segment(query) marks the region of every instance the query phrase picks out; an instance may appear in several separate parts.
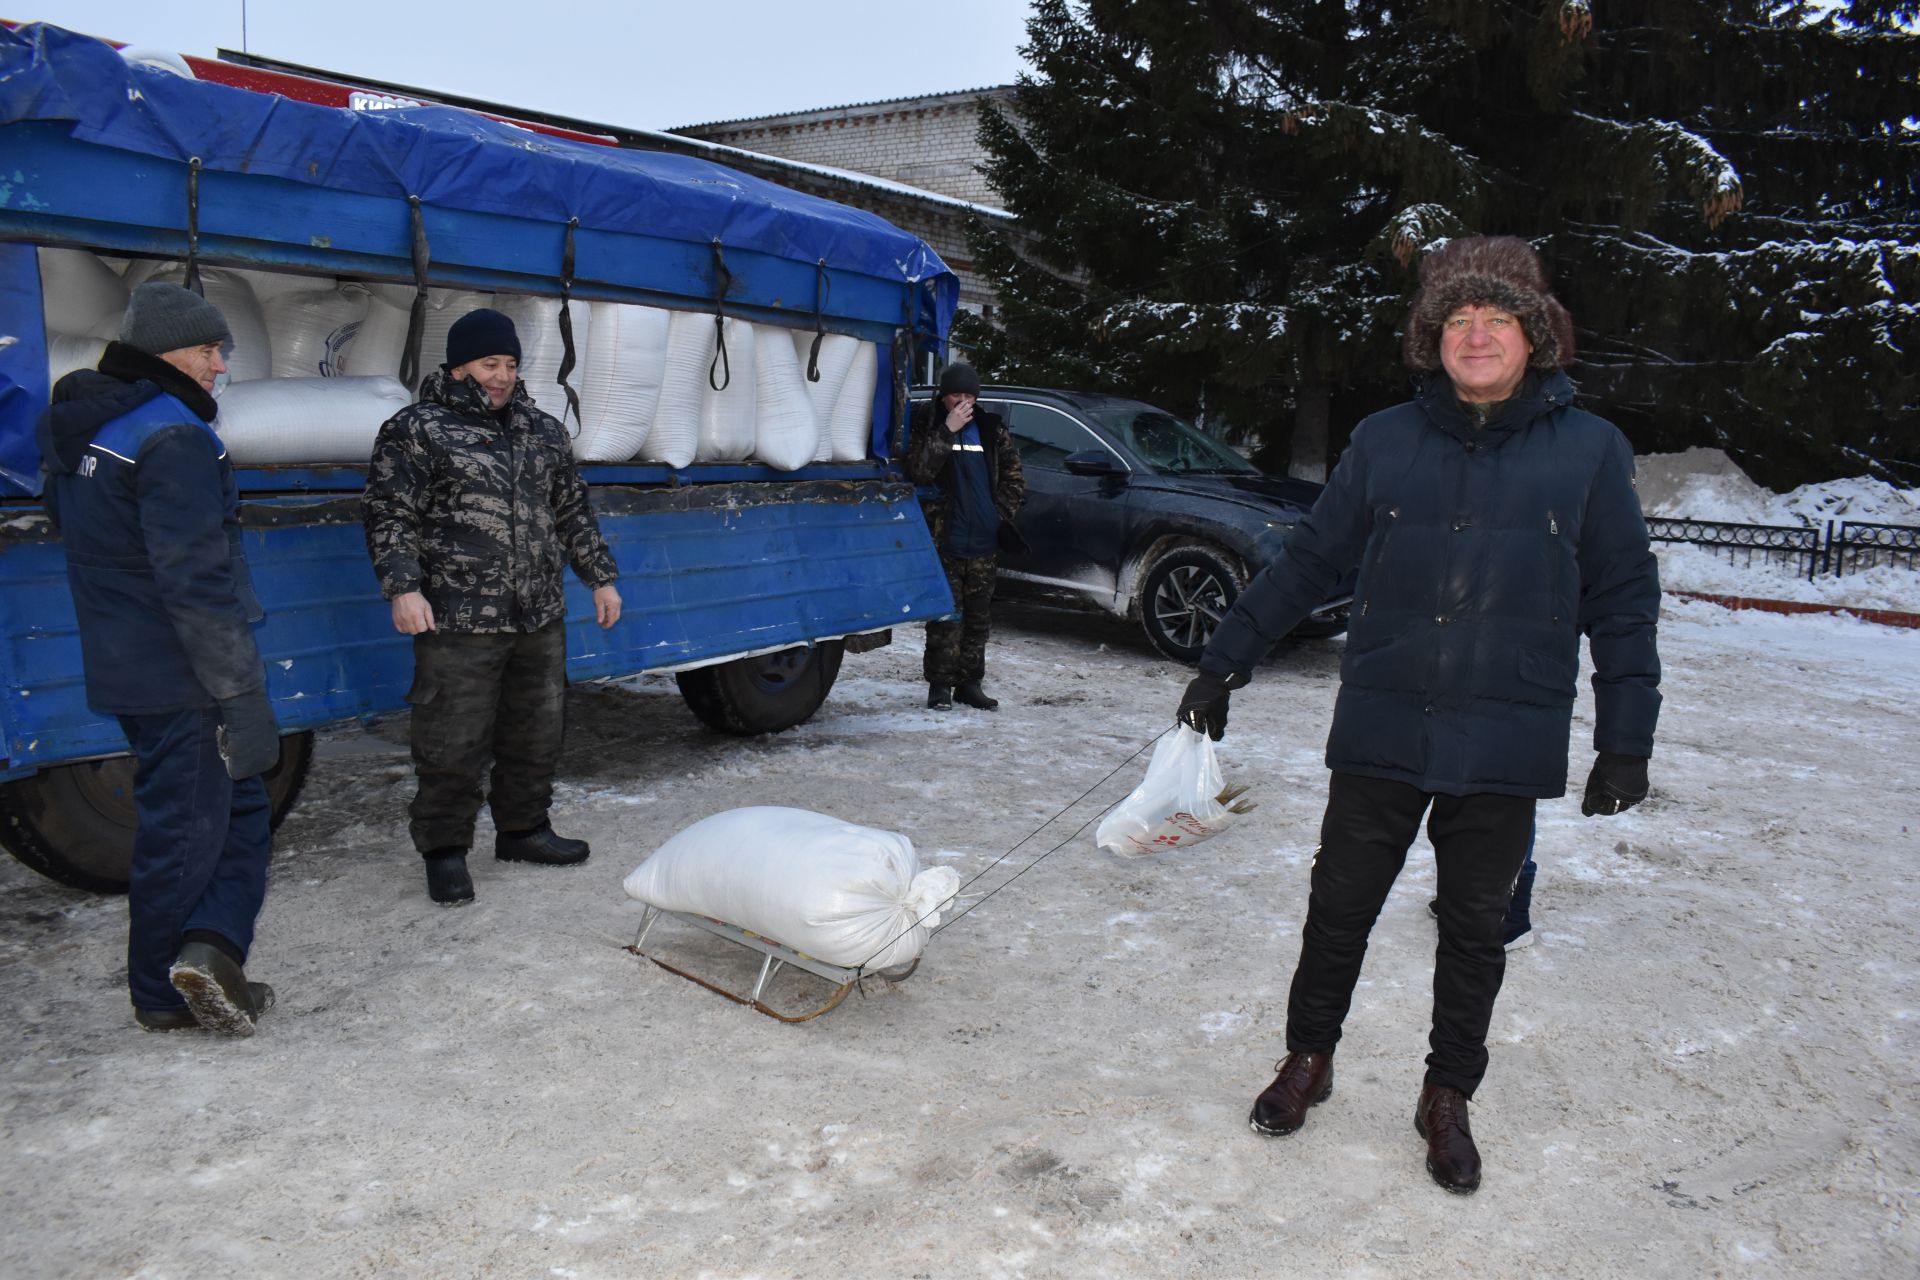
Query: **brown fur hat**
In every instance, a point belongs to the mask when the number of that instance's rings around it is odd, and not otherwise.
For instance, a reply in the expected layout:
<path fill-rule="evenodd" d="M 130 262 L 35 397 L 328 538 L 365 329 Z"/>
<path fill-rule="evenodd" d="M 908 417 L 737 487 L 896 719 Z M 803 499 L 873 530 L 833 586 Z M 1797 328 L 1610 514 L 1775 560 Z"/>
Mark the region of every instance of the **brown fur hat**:
<path fill-rule="evenodd" d="M 1512 313 L 1520 320 L 1533 347 L 1528 367 L 1541 370 L 1564 368 L 1573 362 L 1575 351 L 1572 317 L 1550 291 L 1550 284 L 1538 255 L 1526 241 L 1512 235 L 1454 239 L 1423 261 L 1403 340 L 1403 360 L 1411 370 L 1441 369 L 1440 338 L 1445 319 L 1464 305 L 1490 305 Z"/>

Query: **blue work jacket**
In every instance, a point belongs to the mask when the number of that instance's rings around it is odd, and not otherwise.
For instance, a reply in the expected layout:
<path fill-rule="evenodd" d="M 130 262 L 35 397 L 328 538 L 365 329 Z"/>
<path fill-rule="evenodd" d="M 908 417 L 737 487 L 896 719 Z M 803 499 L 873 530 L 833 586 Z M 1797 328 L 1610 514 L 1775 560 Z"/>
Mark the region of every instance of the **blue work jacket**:
<path fill-rule="evenodd" d="M 244 556 L 233 469 L 216 431 L 182 401 L 148 381 L 127 382 L 85 370 L 63 380 L 39 426 L 48 509 L 62 536 L 82 651 L 88 706 L 101 714 L 151 714 L 205 706 L 264 687 L 264 668 L 249 624 L 262 616 Z"/>
<path fill-rule="evenodd" d="M 1326 759 L 1330 770 L 1407 782 L 1432 794 L 1494 793 L 1547 798 L 1564 794 L 1581 635 L 1588 637 L 1594 673 L 1596 751 L 1650 757 L 1660 698 L 1656 634 L 1660 590 L 1626 439 L 1610 422 L 1572 407 L 1573 385 L 1563 373 L 1531 374 L 1485 426 L 1475 424 L 1442 374 L 1431 377 L 1419 397 L 1361 422 L 1314 508 L 1289 534 L 1282 553 L 1243 591 L 1201 658 L 1202 671 L 1245 676 L 1351 567 L 1360 566 Z"/>

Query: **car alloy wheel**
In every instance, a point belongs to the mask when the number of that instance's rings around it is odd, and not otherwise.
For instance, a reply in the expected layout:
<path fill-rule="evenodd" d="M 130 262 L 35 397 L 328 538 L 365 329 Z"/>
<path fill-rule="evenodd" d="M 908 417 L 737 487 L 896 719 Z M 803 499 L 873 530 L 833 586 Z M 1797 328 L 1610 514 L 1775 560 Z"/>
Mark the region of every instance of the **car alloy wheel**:
<path fill-rule="evenodd" d="M 1204 548 L 1188 547 L 1165 555 L 1149 571 L 1143 584 L 1142 623 L 1151 643 L 1166 656 L 1185 663 L 1196 662 L 1240 591 L 1239 575 L 1217 554 Z"/>

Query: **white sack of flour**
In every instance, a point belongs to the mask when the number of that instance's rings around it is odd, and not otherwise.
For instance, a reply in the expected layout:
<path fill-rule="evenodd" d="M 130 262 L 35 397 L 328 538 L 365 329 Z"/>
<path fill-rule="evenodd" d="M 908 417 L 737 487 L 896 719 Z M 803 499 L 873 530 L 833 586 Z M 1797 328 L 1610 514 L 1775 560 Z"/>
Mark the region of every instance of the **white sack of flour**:
<path fill-rule="evenodd" d="M 812 811 L 782 807 L 748 807 L 711 815 L 674 835 L 627 876 L 623 886 L 630 897 L 662 909 L 707 916 L 757 933 L 829 964 L 889 970 L 918 958 L 940 914 L 959 889 L 959 874 L 950 867 L 921 868 L 910 840 L 899 834 L 858 825 Z"/>

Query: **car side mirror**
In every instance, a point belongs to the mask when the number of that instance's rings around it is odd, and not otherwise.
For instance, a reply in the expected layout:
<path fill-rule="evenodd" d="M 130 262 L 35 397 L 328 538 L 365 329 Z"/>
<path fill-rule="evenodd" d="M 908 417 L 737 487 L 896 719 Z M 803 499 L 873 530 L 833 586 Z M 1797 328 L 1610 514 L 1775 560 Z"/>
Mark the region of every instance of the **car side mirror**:
<path fill-rule="evenodd" d="M 1124 470 L 1113 455 L 1102 449 L 1088 449 L 1070 454 L 1063 459 L 1062 468 L 1071 474 L 1085 476 L 1124 476 Z"/>

